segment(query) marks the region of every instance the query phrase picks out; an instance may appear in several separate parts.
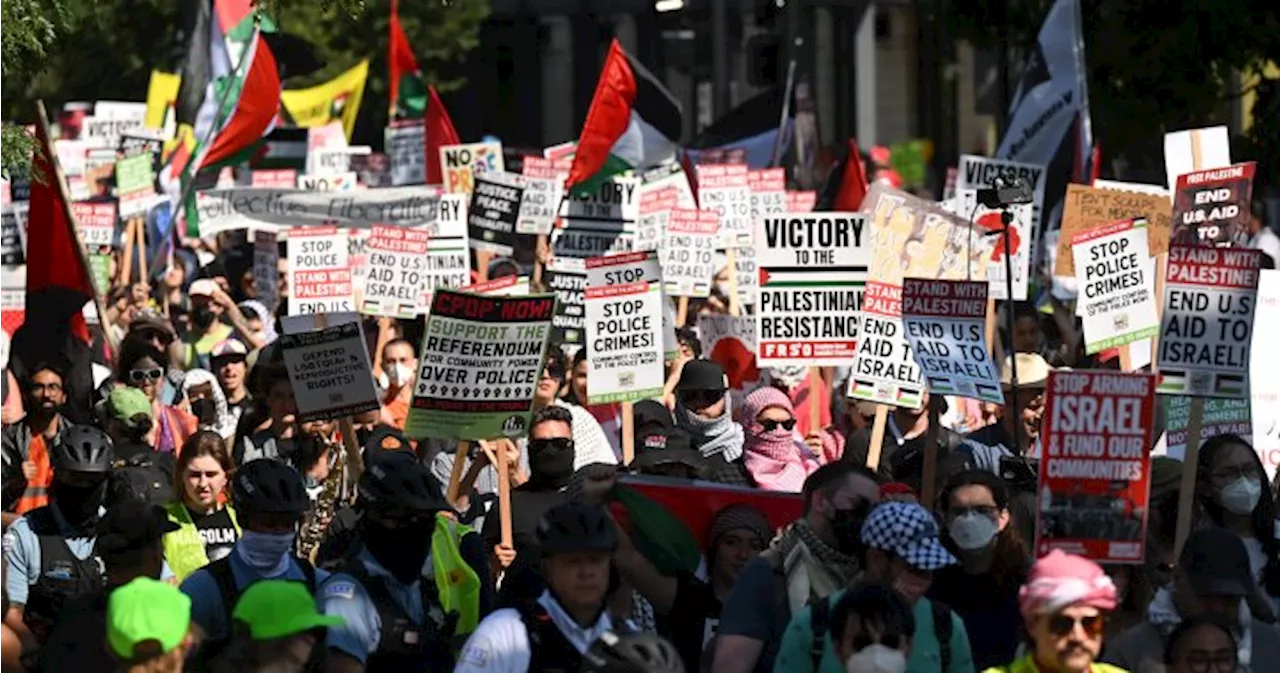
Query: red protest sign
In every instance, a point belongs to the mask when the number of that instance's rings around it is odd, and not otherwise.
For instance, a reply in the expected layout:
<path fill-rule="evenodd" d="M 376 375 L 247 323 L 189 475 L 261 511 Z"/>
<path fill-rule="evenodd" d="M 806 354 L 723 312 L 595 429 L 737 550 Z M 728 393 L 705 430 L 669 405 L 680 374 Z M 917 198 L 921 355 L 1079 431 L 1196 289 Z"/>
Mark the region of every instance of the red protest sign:
<path fill-rule="evenodd" d="M 1255 162 L 1247 162 L 1226 167 L 1189 173 L 1178 177 L 1175 194 L 1171 240 L 1175 243 L 1216 246 L 1245 246 L 1250 238 L 1248 231 L 1253 178 L 1255 171 Z"/>
<path fill-rule="evenodd" d="M 1155 375 L 1101 371 L 1056 371 L 1050 374 L 1045 404 L 1036 527 L 1036 551 L 1038 558 L 1055 549 L 1085 556 L 1101 563 L 1142 563 L 1149 493 L 1151 439 L 1155 405 Z"/>

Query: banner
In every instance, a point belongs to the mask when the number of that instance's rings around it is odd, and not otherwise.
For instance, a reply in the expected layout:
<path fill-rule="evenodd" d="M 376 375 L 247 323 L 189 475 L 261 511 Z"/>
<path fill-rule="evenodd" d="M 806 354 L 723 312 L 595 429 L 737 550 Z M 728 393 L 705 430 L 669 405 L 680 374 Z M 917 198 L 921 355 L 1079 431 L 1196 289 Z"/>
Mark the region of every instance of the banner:
<path fill-rule="evenodd" d="M 664 347 L 662 338 L 663 308 L 662 277 L 655 251 L 649 251 L 588 259 L 586 263 L 587 283 L 585 306 L 587 330 L 588 404 L 602 404 L 662 397 L 665 382 Z"/>
<path fill-rule="evenodd" d="M 425 147 L 425 128 L 422 121 L 416 120 L 398 123 L 385 129 L 384 145 L 390 166 L 389 171 L 392 186 L 424 184 L 426 180 Z"/>
<path fill-rule="evenodd" d="M 297 406 L 297 421 L 301 423 L 351 416 L 380 408 L 364 337 L 358 317 L 354 313 L 327 316 L 333 324 L 314 331 L 297 331 L 290 329 L 322 317 L 317 315 L 294 316 L 303 320 L 282 321 L 286 331 L 279 338 Z"/>
<path fill-rule="evenodd" d="M 290 298 L 289 314 L 299 316 L 320 313 L 351 312 L 354 307 L 352 276 L 349 260 L 348 234 L 335 227 L 317 227 L 313 228 L 294 228 L 289 230 L 287 244 Z"/>
<path fill-rule="evenodd" d="M 742 390 L 749 384 L 759 380 L 760 371 L 757 365 L 755 338 L 755 317 L 700 313 L 697 317 L 697 332 L 704 357 L 720 364 L 725 371 L 731 389 Z"/>
<path fill-rule="evenodd" d="M 1029 270 L 1034 241 L 1040 229 L 1045 192 L 1047 172 L 1043 166 L 971 155 L 961 155 L 956 192 L 960 215 L 971 220 L 978 229 L 989 234 L 1004 229 L 1000 211 L 987 208 L 977 202 L 977 190 L 995 187 L 997 178 L 1009 183 L 1016 179 L 1024 181 L 1033 191 L 1033 203 L 1012 206 L 1007 209 L 1013 216 L 1008 244 L 1004 245 L 1004 237 L 998 236 L 987 270 L 990 297 L 999 300 L 1007 299 L 1004 255 L 1012 255 L 1013 287 L 1014 300 L 1026 301 Z"/>
<path fill-rule="evenodd" d="M 1071 243 L 1079 295 L 1077 312 L 1083 322 L 1086 354 L 1094 354 L 1106 349 L 1123 346 L 1155 336 L 1159 329 L 1155 291 L 1154 268 L 1148 249 L 1147 220 L 1139 218 L 1115 223 L 1076 234 Z"/>
<path fill-rule="evenodd" d="M 552 259 L 544 271 L 544 282 L 548 290 L 554 292 L 556 299 L 555 314 L 553 318 L 553 341 L 558 344 L 580 344 L 584 341 L 585 319 L 585 303 L 584 294 L 587 284 L 585 260 L 579 258 L 557 257 Z"/>
<path fill-rule="evenodd" d="M 439 150 L 445 192 L 453 193 L 472 192 L 476 176 L 488 173 L 501 172 L 505 170 L 502 145 L 497 142 L 488 142 L 442 146 Z"/>
<path fill-rule="evenodd" d="M 920 368 L 913 357 L 911 346 L 906 339 L 902 316 L 902 290 L 884 283 L 868 282 L 859 321 L 859 336 L 853 368 L 848 381 L 847 398 L 918 409 L 922 403 L 925 386 Z"/>
<path fill-rule="evenodd" d="M 114 240 L 117 217 L 116 202 L 72 202 L 71 209 L 79 228 L 83 242 L 87 248 L 112 246 Z"/>
<path fill-rule="evenodd" d="M 855 355 L 858 337 L 858 312 L 862 309 L 863 289 L 871 259 L 871 231 L 866 226 L 866 216 L 855 213 L 824 212 L 791 214 L 761 218 L 756 224 L 755 237 L 760 273 L 756 339 L 759 366 L 846 366 Z"/>
<path fill-rule="evenodd" d="M 468 232 L 472 248 L 479 251 L 485 251 L 501 256 L 512 256 L 516 240 L 516 225 L 525 188 L 525 180 L 522 175 L 499 171 L 477 174 L 474 180 L 468 219 Z"/>
<path fill-rule="evenodd" d="M 634 249 L 636 220 L 638 216 L 639 179 L 617 176 L 601 183 L 594 192 L 583 194 L 571 191 L 561 210 L 562 227 L 553 232 L 551 242 L 553 254 L 559 256 L 586 258 L 629 252 Z"/>
<path fill-rule="evenodd" d="M 327 193 L 302 190 L 248 188 L 220 189 L 197 192 L 196 199 L 201 237 L 213 236 L 224 231 L 255 229 L 281 230 L 290 227 L 320 226 L 336 224 L 345 228 L 369 228 L 376 224 L 411 226 L 436 220 L 440 204 L 439 190 L 421 186 L 413 186 L 341 193 Z"/>
<path fill-rule="evenodd" d="M 361 309 L 361 313 L 408 319 L 415 317 L 419 311 L 419 302 L 425 285 L 429 245 L 429 234 L 425 229 L 405 227 L 375 225 L 366 245 L 365 281 Z"/>
<path fill-rule="evenodd" d="M 464 194 L 446 194 L 441 196 L 439 216 L 434 222 L 425 225 L 429 237 L 422 299 L 420 303 L 423 313 L 430 304 L 430 297 L 436 288 L 460 288 L 470 283 L 470 255 L 467 230 L 468 208 L 468 196 Z"/>
<path fill-rule="evenodd" d="M 711 282 L 716 272 L 714 261 L 722 218 L 714 211 L 677 208 L 671 211 L 661 252 L 661 279 L 664 291 L 668 296 L 707 297 L 710 293 Z"/>
<path fill-rule="evenodd" d="M 1043 453 L 1040 466 L 1035 550 L 1038 558 L 1055 549 L 1084 556 L 1102 564 L 1141 563 L 1143 558 L 1149 495 L 1151 434 L 1154 421 L 1155 397 L 1155 376 L 1148 374 L 1058 370 L 1050 374 L 1044 409 L 1043 432 Z"/>
<path fill-rule="evenodd" d="M 985 326 L 988 286 L 980 281 L 948 281 L 905 278 L 903 287 L 902 320 L 908 345 L 931 393 L 978 399 L 1001 405 L 1005 402 L 1001 387 L 998 366 L 992 361 L 985 334 Z"/>
<path fill-rule="evenodd" d="M 696 168 L 698 195 L 697 200 L 700 208 L 717 212 L 721 218 L 720 233 L 722 247 L 752 245 L 753 224 L 751 206 L 751 193 L 748 181 L 748 167 L 744 164 L 699 164 Z"/>
<path fill-rule="evenodd" d="M 346 138 L 350 139 L 357 119 L 368 73 L 369 63 L 366 59 L 349 70 L 324 83 L 309 88 L 281 91 L 281 114 L 285 125 L 306 128 L 326 125 L 332 121 L 341 121 Z"/>
<path fill-rule="evenodd" d="M 1200 171 L 1178 176 L 1175 194 L 1171 240 L 1177 244 L 1247 247 L 1251 236 L 1250 231 L 1252 184 L 1256 166 L 1253 161 L 1217 169 Z"/>
<path fill-rule="evenodd" d="M 276 233 L 269 231 L 255 231 L 253 238 L 253 274 L 256 297 L 273 315 L 279 303 L 279 251 Z M 264 321 L 269 318 L 263 316 Z"/>
<path fill-rule="evenodd" d="M 550 294 L 525 297 L 488 297 L 438 289 L 433 295 L 420 353 L 421 364 L 405 429 L 406 436 L 471 441 L 523 436 L 528 431 L 533 399 L 543 365 L 555 300 Z"/>
<path fill-rule="evenodd" d="M 1120 221 L 1141 218 L 1147 220 L 1148 250 L 1153 257 L 1168 252 L 1171 229 L 1171 212 L 1167 196 L 1133 191 L 1118 191 L 1087 186 L 1072 183 L 1067 186 L 1057 250 L 1055 276 L 1075 277 L 1074 259 L 1070 249 L 1071 242 L 1077 234 Z"/>

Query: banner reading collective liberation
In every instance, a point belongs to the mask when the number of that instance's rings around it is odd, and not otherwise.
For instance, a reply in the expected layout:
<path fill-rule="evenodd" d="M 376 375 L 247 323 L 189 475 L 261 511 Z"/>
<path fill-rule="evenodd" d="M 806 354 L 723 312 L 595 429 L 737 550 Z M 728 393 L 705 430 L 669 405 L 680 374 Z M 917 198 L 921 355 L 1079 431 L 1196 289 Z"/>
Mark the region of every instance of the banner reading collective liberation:
<path fill-rule="evenodd" d="M 664 362 L 662 277 L 656 251 L 646 251 L 594 258 L 586 261 L 587 285 L 585 300 L 587 334 L 588 404 L 598 404 L 639 400 L 662 396 L 665 379 Z"/>
<path fill-rule="evenodd" d="M 376 224 L 410 226 L 432 221 L 437 217 L 440 201 L 439 189 L 423 186 L 411 186 L 349 192 L 326 193 L 301 190 L 251 188 L 219 189 L 197 192 L 196 200 L 201 238 L 226 231 L 252 228 L 281 230 L 293 226 L 301 227 L 334 224 L 346 228 L 368 228 Z"/>

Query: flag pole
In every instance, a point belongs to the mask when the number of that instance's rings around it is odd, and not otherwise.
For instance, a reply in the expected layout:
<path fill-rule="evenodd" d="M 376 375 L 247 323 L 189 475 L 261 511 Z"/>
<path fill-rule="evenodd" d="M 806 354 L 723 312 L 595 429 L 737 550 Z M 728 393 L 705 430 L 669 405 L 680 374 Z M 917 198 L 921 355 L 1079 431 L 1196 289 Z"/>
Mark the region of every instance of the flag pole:
<path fill-rule="evenodd" d="M 786 130 L 786 122 L 790 112 L 790 106 L 794 85 L 795 73 L 797 64 L 794 58 L 789 61 L 787 75 L 784 90 L 784 98 L 781 110 L 778 130 L 771 156 L 770 167 L 776 167 L 781 160 L 784 137 Z"/>

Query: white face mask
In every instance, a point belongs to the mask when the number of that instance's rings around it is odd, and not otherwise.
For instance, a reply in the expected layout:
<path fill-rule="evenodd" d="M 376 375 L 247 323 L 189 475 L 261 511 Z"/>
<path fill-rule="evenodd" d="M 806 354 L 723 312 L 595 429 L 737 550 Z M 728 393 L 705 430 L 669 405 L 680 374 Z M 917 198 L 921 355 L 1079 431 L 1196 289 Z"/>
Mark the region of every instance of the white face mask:
<path fill-rule="evenodd" d="M 972 551 L 983 549 L 994 539 L 998 532 L 998 527 L 995 521 L 984 515 L 977 512 L 968 512 L 956 518 L 948 527 L 949 534 L 952 539 L 961 550 Z"/>
<path fill-rule="evenodd" d="M 1260 499 L 1262 490 L 1261 482 L 1257 479 L 1242 476 L 1222 489 L 1218 497 L 1220 504 L 1229 512 L 1236 515 L 1244 515 L 1252 513 Z"/>
<path fill-rule="evenodd" d="M 387 374 L 389 384 L 397 386 L 402 386 L 413 381 L 414 370 L 403 364 L 397 363 L 390 368 Z"/>
<path fill-rule="evenodd" d="M 889 648 L 881 644 L 877 643 L 864 648 L 850 657 L 845 664 L 845 673 L 905 673 L 907 661 L 905 654 L 899 650 Z"/>

